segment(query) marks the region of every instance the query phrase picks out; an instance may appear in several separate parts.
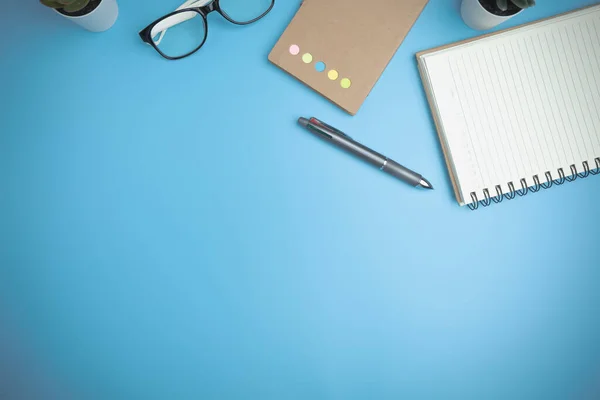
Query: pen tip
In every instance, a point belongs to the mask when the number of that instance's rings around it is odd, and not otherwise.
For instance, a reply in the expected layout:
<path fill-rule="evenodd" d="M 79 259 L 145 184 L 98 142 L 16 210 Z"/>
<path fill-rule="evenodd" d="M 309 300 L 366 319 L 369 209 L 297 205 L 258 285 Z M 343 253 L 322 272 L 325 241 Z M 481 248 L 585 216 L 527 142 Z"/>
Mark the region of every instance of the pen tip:
<path fill-rule="evenodd" d="M 306 127 L 308 126 L 309 122 L 309 120 L 305 118 L 302 117 L 298 119 L 298 122 L 301 126 Z"/>
<path fill-rule="evenodd" d="M 424 188 L 433 190 L 434 189 L 430 182 L 424 178 L 422 178 L 421 177 L 420 186 Z"/>

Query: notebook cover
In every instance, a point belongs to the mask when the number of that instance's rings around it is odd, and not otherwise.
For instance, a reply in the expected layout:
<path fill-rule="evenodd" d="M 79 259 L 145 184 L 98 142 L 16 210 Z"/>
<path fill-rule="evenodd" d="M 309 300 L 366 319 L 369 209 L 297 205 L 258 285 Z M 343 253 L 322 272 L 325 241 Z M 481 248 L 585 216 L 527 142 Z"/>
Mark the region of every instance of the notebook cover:
<path fill-rule="evenodd" d="M 269 55 L 269 60 L 336 104 L 352 115 L 356 114 L 429 0 L 306 0 L 302 4 L 294 18 Z M 325 63 L 326 70 L 318 73 L 315 66 L 318 61 Z M 350 88 L 343 88 L 341 84 L 344 77 L 352 82 Z M 298 46 L 300 51 L 297 55 L 292 55 L 289 47 L 293 45 Z M 307 53 L 312 54 L 312 62 L 305 63 L 302 56 Z M 328 77 L 331 70 L 337 71 L 338 77 L 334 81 Z"/>
<path fill-rule="evenodd" d="M 421 58 L 427 55 L 438 51 L 450 49 L 464 44 L 473 42 L 507 32 L 524 28 L 534 24 L 558 18 L 562 16 L 580 11 L 587 8 L 598 6 L 600 3 L 596 3 L 591 5 L 573 10 L 553 16 L 513 27 L 485 34 L 472 38 L 441 46 L 431 49 L 419 52 L 416 55 L 419 71 L 434 122 L 440 143 L 442 143 L 444 139 L 442 135 L 441 121 L 436 111 L 434 102 L 432 89 L 428 84 L 425 74 L 424 67 L 421 63 Z M 457 178 L 454 174 L 453 166 L 447 153 L 446 146 L 442 145 L 444 157 L 457 202 L 462 206 L 470 203 L 470 199 L 462 199 L 458 186 Z"/>

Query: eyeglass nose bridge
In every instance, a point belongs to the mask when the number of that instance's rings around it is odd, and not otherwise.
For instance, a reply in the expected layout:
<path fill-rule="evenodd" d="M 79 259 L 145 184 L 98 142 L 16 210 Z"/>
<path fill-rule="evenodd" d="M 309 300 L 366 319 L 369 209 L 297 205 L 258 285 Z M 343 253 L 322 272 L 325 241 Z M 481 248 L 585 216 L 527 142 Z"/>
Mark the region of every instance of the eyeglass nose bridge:
<path fill-rule="evenodd" d="M 218 1 L 214 0 L 209 3 L 201 7 L 199 7 L 200 11 L 206 16 L 210 13 L 214 11 L 220 12 L 220 10 L 218 6 Z"/>

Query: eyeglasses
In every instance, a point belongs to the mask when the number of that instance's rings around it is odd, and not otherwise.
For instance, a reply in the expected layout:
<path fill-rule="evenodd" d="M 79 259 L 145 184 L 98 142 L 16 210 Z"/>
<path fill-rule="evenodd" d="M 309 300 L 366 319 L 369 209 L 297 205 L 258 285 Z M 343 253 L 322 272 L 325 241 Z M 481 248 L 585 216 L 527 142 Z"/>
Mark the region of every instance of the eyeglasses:
<path fill-rule="evenodd" d="M 258 21 L 271 11 L 276 0 L 188 0 L 175 11 L 155 21 L 139 33 L 142 40 L 153 46 L 156 51 L 166 59 L 175 60 L 189 56 L 199 50 L 204 44 L 208 35 L 207 15 L 213 11 L 217 12 L 230 22 L 239 25 L 246 25 Z"/>

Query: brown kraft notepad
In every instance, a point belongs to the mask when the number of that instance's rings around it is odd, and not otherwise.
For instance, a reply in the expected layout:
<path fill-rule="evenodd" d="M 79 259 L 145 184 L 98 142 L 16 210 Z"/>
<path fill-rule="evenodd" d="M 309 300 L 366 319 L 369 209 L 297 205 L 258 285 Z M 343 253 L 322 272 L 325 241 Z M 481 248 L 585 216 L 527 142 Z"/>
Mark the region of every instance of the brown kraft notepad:
<path fill-rule="evenodd" d="M 356 114 L 429 0 L 305 0 L 294 18 L 269 55 L 269 60 L 336 104 L 352 115 Z"/>

